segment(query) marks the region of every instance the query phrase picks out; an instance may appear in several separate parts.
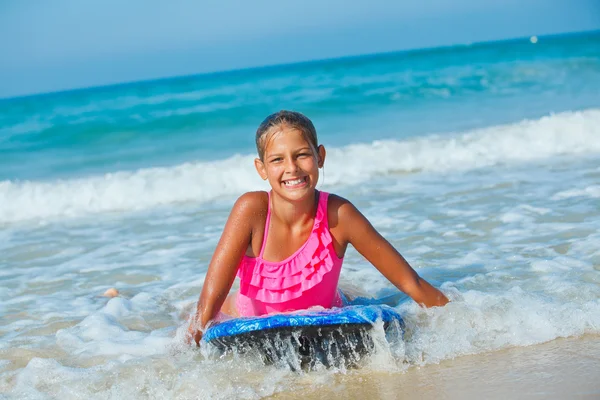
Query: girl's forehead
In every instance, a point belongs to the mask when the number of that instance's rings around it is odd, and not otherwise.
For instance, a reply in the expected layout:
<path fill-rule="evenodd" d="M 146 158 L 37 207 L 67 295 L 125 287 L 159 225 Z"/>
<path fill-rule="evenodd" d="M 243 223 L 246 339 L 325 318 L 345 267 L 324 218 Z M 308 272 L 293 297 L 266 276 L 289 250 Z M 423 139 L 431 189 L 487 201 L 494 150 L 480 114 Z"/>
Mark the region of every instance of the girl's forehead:
<path fill-rule="evenodd" d="M 274 150 L 280 150 L 287 147 L 297 147 L 306 146 L 310 147 L 309 143 L 306 139 L 302 132 L 294 128 L 283 127 L 268 134 L 265 143 L 265 152 L 270 152 Z"/>

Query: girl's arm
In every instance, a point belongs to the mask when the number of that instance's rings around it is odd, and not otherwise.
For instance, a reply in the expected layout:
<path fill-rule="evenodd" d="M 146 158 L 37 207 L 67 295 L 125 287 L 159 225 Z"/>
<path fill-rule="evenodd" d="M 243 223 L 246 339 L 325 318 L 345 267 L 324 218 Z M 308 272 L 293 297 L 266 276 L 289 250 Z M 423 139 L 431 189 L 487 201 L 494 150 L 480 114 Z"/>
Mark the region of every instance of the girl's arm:
<path fill-rule="evenodd" d="M 255 216 L 260 193 L 246 193 L 237 200 L 233 207 L 209 265 L 200 297 L 197 306 L 197 313 L 188 330 L 197 345 L 202 337 L 202 330 L 214 318 L 221 308 L 229 292 L 234 281 L 239 264 L 248 247 L 252 236 L 252 221 Z"/>
<path fill-rule="evenodd" d="M 338 225 L 344 242 L 349 243 L 381 272 L 388 280 L 418 303 L 428 307 L 445 305 L 449 301 L 444 294 L 420 277 L 401 255 L 386 239 L 381 236 L 364 216 L 351 203 L 338 197 L 341 201 L 338 211 Z"/>

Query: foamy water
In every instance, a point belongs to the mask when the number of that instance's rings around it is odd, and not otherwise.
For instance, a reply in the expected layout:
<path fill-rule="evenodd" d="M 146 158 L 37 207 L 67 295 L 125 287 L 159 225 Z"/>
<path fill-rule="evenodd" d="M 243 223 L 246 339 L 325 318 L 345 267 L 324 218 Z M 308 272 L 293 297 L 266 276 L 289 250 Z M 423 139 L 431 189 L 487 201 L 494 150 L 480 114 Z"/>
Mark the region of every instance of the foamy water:
<path fill-rule="evenodd" d="M 538 120 L 530 120 L 463 133 L 420 137 L 410 140 L 389 140 L 330 149 L 324 179 L 326 187 L 363 182 L 376 176 L 397 173 L 411 173 L 423 171 L 448 172 L 519 162 L 526 162 L 561 155 L 586 155 L 600 152 L 600 110 L 588 110 L 579 112 L 569 112 L 548 116 Z M 187 163 L 173 167 L 144 169 L 132 172 L 119 172 L 85 178 L 44 182 L 28 181 L 20 182 L 4 181 L 0 183 L 0 223 L 77 216 L 98 212 L 140 210 L 168 204 L 205 202 L 259 188 L 267 189 L 253 169 L 248 167 L 253 161 L 254 155 L 236 156 L 221 161 Z"/>

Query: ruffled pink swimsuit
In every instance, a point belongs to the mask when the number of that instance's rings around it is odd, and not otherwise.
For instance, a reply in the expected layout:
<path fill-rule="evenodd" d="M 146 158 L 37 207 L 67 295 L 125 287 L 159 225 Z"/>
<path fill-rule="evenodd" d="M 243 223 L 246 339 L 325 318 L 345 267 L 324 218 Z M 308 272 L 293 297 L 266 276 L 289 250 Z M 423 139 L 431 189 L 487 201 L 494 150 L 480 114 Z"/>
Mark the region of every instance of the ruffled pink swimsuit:
<path fill-rule="evenodd" d="M 240 289 L 237 296 L 236 305 L 240 316 L 253 316 L 306 309 L 316 306 L 327 308 L 343 306 L 337 288 L 343 259 L 339 258 L 334 249 L 331 235 L 329 231 L 327 213 L 328 193 L 320 192 L 319 199 L 313 228 L 307 241 L 291 256 L 280 262 L 265 261 L 263 257 L 271 215 L 271 200 L 269 192 L 269 202 L 263 239 L 259 256 L 255 258 L 245 255 L 240 264 L 237 275 L 240 279 Z"/>

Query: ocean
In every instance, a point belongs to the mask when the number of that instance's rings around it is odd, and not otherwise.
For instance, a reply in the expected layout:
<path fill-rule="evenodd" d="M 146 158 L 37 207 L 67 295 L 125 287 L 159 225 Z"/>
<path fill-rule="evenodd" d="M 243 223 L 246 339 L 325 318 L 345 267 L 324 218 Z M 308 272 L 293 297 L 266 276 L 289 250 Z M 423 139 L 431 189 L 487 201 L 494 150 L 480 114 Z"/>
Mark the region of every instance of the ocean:
<path fill-rule="evenodd" d="M 600 394 L 600 129 L 600 32 L 495 42 L 363 56 L 166 79 L 0 100 L 0 397 L 25 399 L 188 398 L 365 398 L 461 398 L 470 392 L 492 398 L 515 394 L 545 397 Z M 298 110 L 311 118 L 328 153 L 319 188 L 346 197 L 356 205 L 422 276 L 445 292 L 452 302 L 444 308 L 425 310 L 403 296 L 395 308 L 405 317 L 406 331 L 403 343 L 377 349 L 359 368 L 295 372 L 285 368 L 263 365 L 256 356 L 215 357 L 208 348 L 197 349 L 184 344 L 187 318 L 196 305 L 210 258 L 234 200 L 245 191 L 268 189 L 253 169 L 255 129 L 265 116 L 281 109 Z M 353 249 L 347 251 L 341 280 L 377 297 L 396 293 L 396 289 Z M 122 294 L 111 300 L 100 295 L 113 286 Z M 479 375 L 489 380 L 466 388 Z"/>

